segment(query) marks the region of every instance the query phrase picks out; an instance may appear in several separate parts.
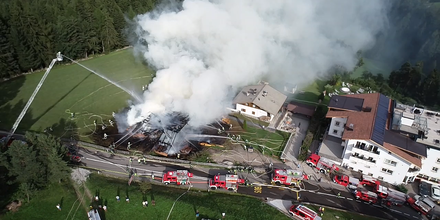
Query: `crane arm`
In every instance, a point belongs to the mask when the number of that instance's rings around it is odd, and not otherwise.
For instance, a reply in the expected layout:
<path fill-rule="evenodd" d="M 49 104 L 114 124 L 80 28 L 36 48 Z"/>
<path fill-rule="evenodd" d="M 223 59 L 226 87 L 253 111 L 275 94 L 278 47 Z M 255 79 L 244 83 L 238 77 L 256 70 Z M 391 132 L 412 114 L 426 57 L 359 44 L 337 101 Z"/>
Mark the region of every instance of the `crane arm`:
<path fill-rule="evenodd" d="M 45 73 L 38 84 L 36 88 L 32 94 L 30 98 L 21 112 L 19 116 L 16 120 L 6 139 L 6 144 L 14 134 L 20 123 L 27 111 L 44 82 L 52 68 L 57 61 L 62 61 L 62 56 L 59 51 L 57 54 L 57 58 L 53 59 Z"/>

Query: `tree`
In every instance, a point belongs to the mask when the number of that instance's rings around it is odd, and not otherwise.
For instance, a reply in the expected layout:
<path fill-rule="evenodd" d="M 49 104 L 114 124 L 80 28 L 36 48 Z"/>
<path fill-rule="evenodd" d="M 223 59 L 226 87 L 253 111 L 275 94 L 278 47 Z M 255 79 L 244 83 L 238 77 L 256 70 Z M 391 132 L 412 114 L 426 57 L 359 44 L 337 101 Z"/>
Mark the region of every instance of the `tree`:
<path fill-rule="evenodd" d="M 9 147 L 7 151 L 4 153 L 5 157 L 4 156 L 5 160 L 2 160 L 3 165 L 8 169 L 8 176 L 15 177 L 12 183 L 16 182 L 20 184 L 24 184 L 25 183 L 30 185 L 39 187 L 45 185 L 45 179 L 43 174 L 45 169 L 41 163 L 37 159 L 37 153 L 34 148 L 27 145 L 19 141 L 14 141 Z"/>
<path fill-rule="evenodd" d="M 440 80 L 440 76 L 438 72 L 434 69 L 425 79 L 422 83 L 421 90 L 422 91 L 420 95 L 420 96 L 426 105 L 433 106 L 436 104 L 440 103 L 439 101 L 438 103 L 439 94 Z"/>
<path fill-rule="evenodd" d="M 6 151 L 1 154 L 1 163 L 7 170 L 8 176 L 12 177 L 10 184 L 16 183 L 19 185 L 19 189 L 16 193 L 17 198 L 25 198 L 30 199 L 34 191 L 40 189 L 45 188 L 48 184 L 58 183 L 69 177 L 70 170 L 66 163 L 63 159 L 67 150 L 61 143 L 59 139 L 51 135 L 39 135 L 32 133 L 26 133 L 26 143 L 19 141 L 14 141 Z"/>
<path fill-rule="evenodd" d="M 360 66 L 364 65 L 364 62 L 362 57 L 360 57 L 356 66 L 358 67 L 362 67 Z"/>
<path fill-rule="evenodd" d="M 45 180 L 49 183 L 56 183 L 66 179 L 69 177 L 70 170 L 68 166 L 67 167 L 67 162 L 63 160 L 67 152 L 67 149 L 61 143 L 60 139 L 50 134 L 46 135 L 38 135 L 34 133 L 26 133 L 26 141 L 30 144 L 36 149 L 37 153 L 37 160 L 41 162 L 45 169 Z"/>

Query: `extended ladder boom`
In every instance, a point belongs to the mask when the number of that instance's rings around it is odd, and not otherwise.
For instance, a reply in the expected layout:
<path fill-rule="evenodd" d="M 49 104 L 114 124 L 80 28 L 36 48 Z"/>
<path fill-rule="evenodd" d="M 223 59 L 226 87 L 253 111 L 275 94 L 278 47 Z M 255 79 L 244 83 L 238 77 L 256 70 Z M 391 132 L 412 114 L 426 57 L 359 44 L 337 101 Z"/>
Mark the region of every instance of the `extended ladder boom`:
<path fill-rule="evenodd" d="M 27 111 L 44 82 L 47 76 L 56 62 L 59 61 L 63 61 L 62 56 L 60 52 L 58 52 L 56 58 L 52 60 L 52 61 L 49 66 L 33 93 L 23 109 L 19 116 L 16 120 L 6 139 L 6 144 L 14 134 L 20 123 Z"/>

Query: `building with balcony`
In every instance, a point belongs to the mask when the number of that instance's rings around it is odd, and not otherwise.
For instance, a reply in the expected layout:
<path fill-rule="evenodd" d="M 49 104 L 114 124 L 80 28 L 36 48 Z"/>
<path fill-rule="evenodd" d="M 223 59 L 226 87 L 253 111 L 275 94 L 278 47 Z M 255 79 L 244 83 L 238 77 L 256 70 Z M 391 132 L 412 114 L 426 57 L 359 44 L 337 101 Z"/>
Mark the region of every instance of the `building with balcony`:
<path fill-rule="evenodd" d="M 399 131 L 390 128 L 392 124 L 395 102 L 382 94 L 376 93 L 368 94 L 355 94 L 340 96 L 332 96 L 329 105 L 329 110 L 326 117 L 331 119 L 327 135 L 340 139 L 341 144 L 334 147 L 341 148 L 334 151 L 343 153 L 339 156 L 342 160 L 341 165 L 393 184 L 399 184 L 413 181 L 419 173 L 422 168 L 422 160 L 427 159 L 427 149 L 425 145 L 416 141 L 415 137 L 403 134 Z"/>
<path fill-rule="evenodd" d="M 235 110 L 241 114 L 245 115 L 250 117 L 257 118 L 264 121 L 271 121 L 278 113 L 284 104 L 287 98 L 288 97 L 270 86 L 266 83 L 262 83 L 258 85 L 247 86 L 242 89 L 238 95 L 234 98 Z"/>
<path fill-rule="evenodd" d="M 416 140 L 416 142 L 426 146 L 427 154 L 426 158 L 422 159 L 422 165 L 421 169 L 413 172 L 417 172 L 417 178 L 423 179 L 432 183 L 440 184 L 440 178 L 440 125 L 439 121 L 440 117 L 440 113 L 427 110 L 421 107 L 404 105 L 395 103 L 393 118 L 391 129 L 412 138 Z"/>

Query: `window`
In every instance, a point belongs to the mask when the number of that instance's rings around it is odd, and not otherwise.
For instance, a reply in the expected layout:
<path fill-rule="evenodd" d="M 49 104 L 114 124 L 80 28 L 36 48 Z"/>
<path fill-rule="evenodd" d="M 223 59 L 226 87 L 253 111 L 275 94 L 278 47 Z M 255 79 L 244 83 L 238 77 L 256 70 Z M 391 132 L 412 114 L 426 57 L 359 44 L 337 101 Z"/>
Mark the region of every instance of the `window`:
<path fill-rule="evenodd" d="M 252 115 L 255 115 L 255 113 L 256 112 L 252 111 Z"/>
<path fill-rule="evenodd" d="M 382 176 L 378 176 L 379 181 L 380 180 L 383 180 L 383 177 Z"/>
<path fill-rule="evenodd" d="M 359 169 L 358 172 L 363 173 L 363 171 Z"/>
<path fill-rule="evenodd" d="M 246 112 L 246 109 L 241 109 L 242 112 Z"/>
<path fill-rule="evenodd" d="M 383 172 L 387 174 L 392 175 L 393 173 L 393 171 L 385 168 L 382 168 L 382 172 Z"/>
<path fill-rule="evenodd" d="M 397 164 L 397 162 L 391 160 L 385 159 L 384 163 L 392 166 L 396 166 Z"/>
<path fill-rule="evenodd" d="M 438 168 L 437 167 L 433 167 L 432 170 L 433 172 L 437 172 L 438 170 Z"/>
<path fill-rule="evenodd" d="M 437 161 L 437 163 L 440 163 L 440 158 L 438 158 Z"/>
<path fill-rule="evenodd" d="M 338 126 L 340 125 L 340 122 L 335 122 L 335 125 Z"/>
<path fill-rule="evenodd" d="M 373 178 L 373 174 L 372 173 L 368 173 L 368 176 L 372 176 Z"/>
<path fill-rule="evenodd" d="M 350 161 L 351 163 L 356 164 L 358 163 L 354 161 Z"/>
<path fill-rule="evenodd" d="M 333 134 L 337 134 L 339 132 L 337 130 L 333 130 Z"/>
<path fill-rule="evenodd" d="M 370 168 L 370 166 L 366 165 L 365 164 L 365 168 Z"/>

